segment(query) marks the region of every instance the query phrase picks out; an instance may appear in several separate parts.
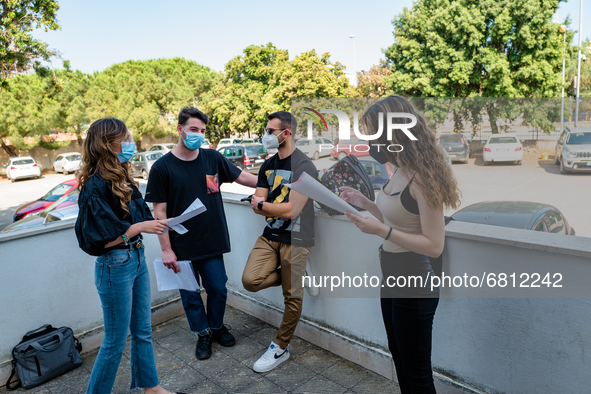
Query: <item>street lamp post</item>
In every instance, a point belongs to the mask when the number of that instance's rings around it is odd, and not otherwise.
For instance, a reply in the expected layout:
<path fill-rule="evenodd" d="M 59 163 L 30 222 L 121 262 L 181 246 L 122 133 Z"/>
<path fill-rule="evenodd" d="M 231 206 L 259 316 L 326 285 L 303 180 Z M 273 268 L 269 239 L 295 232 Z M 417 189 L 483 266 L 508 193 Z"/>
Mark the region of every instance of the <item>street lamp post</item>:
<path fill-rule="evenodd" d="M 565 43 L 567 27 L 565 25 L 561 25 L 559 29 L 559 32 L 563 34 L 563 51 L 562 74 L 562 79 L 561 102 L 561 132 L 565 131 L 564 130 L 564 94 L 565 72 Z"/>
<path fill-rule="evenodd" d="M 576 95 L 575 121 L 575 128 L 577 127 L 578 121 L 579 110 L 580 88 L 580 74 L 581 60 L 582 56 L 580 46 L 581 48 L 582 36 L 582 10 L 583 4 L 582 0 L 580 0 L 580 12 L 579 19 L 580 19 L 578 36 L 579 40 L 578 62 L 577 69 Z"/>
<path fill-rule="evenodd" d="M 357 87 L 358 81 L 357 82 L 356 64 L 356 56 L 355 39 L 355 35 L 349 35 L 349 39 L 353 39 L 354 49 L 354 81 L 355 87 Z"/>

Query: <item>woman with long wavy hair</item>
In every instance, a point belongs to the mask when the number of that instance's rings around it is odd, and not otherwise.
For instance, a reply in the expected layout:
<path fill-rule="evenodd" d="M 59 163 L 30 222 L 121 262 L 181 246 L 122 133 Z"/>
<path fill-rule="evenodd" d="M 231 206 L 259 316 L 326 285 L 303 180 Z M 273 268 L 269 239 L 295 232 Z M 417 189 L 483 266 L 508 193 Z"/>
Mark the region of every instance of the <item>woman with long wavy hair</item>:
<path fill-rule="evenodd" d="M 343 187 L 341 196 L 344 200 L 368 211 L 376 218 L 365 218 L 349 213 L 345 214 L 362 232 L 376 235 L 384 239 L 379 252 L 384 285 L 388 277 L 421 277 L 423 281 L 434 274 L 430 259 L 440 256 L 444 247 L 445 229 L 443 207 L 456 208 L 460 205 L 460 193 L 451 168 L 446 162 L 444 154 L 436 142 L 435 134 L 430 130 L 425 119 L 406 98 L 398 96 L 389 96 L 370 107 L 363 117 L 362 122 L 367 134 L 376 134 L 386 123 L 385 118 L 390 113 L 413 114 L 417 121 L 416 125 L 409 130 L 417 140 L 412 140 L 400 130 L 393 130 L 390 140 L 384 131 L 376 140 L 370 141 L 370 155 L 382 164 L 389 163 L 395 168 L 394 174 L 378 195 L 375 202 L 371 201 L 358 191 L 348 187 Z M 401 393 L 435 393 L 431 364 L 432 334 L 433 320 L 439 299 L 438 289 L 431 291 L 429 286 L 423 288 L 418 280 L 412 288 L 410 279 L 406 288 L 382 287 L 381 306 L 389 347 L 394 361 Z M 399 115 L 391 123 L 396 124 L 408 123 L 408 118 Z"/>
<path fill-rule="evenodd" d="M 128 330 L 131 330 L 131 389 L 142 387 L 146 393 L 172 394 L 160 386 L 156 369 L 152 342 L 150 281 L 144 255 L 141 233 L 162 234 L 168 226 L 166 221 L 154 220 L 131 175 L 128 161 L 134 153 L 135 145 L 124 123 L 114 117 L 96 120 L 89 128 L 83 148 L 83 166 L 77 177 L 79 184 L 79 213 L 75 228 L 80 248 L 90 255 L 97 256 L 95 267 L 95 284 L 102 304 L 104 321 L 104 339 L 93 367 L 86 394 L 105 394 L 111 392 L 127 339 Z"/>

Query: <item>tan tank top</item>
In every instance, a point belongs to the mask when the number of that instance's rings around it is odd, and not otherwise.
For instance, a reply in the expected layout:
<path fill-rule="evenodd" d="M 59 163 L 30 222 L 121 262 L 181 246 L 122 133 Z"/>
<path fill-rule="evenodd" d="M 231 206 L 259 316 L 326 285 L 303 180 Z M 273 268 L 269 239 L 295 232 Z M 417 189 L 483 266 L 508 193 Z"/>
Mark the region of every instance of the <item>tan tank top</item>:
<path fill-rule="evenodd" d="M 383 217 L 385 224 L 394 229 L 410 234 L 422 234 L 417 202 L 411 195 L 409 189 L 414 176 L 407 185 L 404 190 L 389 195 L 384 191 L 385 185 L 382 188 L 376 199 L 376 204 Z M 408 252 L 408 250 L 393 242 L 385 240 L 382 247 L 384 251 L 394 253 Z"/>

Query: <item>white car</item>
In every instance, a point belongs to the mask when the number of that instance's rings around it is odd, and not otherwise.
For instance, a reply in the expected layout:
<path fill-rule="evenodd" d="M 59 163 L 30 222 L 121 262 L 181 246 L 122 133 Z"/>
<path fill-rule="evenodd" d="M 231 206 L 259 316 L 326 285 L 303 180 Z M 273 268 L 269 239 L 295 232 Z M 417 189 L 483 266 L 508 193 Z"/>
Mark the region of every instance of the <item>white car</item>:
<path fill-rule="evenodd" d="M 239 144 L 241 143 L 241 140 L 236 138 L 223 138 L 225 139 L 221 139 L 218 143 L 218 148 L 224 145 Z"/>
<path fill-rule="evenodd" d="M 40 168 L 34 159 L 30 156 L 24 156 L 20 157 L 11 157 L 10 162 L 8 166 L 4 165 L 6 168 L 6 174 L 9 179 L 14 183 L 17 179 L 32 178 L 40 178 L 41 174 Z"/>
<path fill-rule="evenodd" d="M 521 165 L 523 157 L 523 146 L 515 134 L 505 133 L 501 134 L 496 134 L 491 136 L 487 141 L 483 148 L 483 155 L 484 165 L 488 165 L 492 162 L 501 162 L 514 161 L 517 165 Z"/>
<path fill-rule="evenodd" d="M 65 175 L 69 174 L 68 173 L 77 171 L 81 168 L 82 162 L 82 157 L 80 153 L 72 152 L 58 155 L 54 160 L 53 165 L 53 169 L 55 173 L 61 172 Z"/>
<path fill-rule="evenodd" d="M 300 139 L 296 141 L 296 147 L 310 158 L 313 160 L 317 160 L 319 158 L 323 156 L 330 156 L 334 145 L 333 141 L 326 138 L 321 138 L 319 137 L 312 140 L 306 138 Z"/>
<path fill-rule="evenodd" d="M 166 143 L 164 144 L 157 144 L 152 146 L 147 150 L 150 152 L 156 151 L 164 154 L 167 153 L 172 150 L 176 147 L 176 143 Z"/>

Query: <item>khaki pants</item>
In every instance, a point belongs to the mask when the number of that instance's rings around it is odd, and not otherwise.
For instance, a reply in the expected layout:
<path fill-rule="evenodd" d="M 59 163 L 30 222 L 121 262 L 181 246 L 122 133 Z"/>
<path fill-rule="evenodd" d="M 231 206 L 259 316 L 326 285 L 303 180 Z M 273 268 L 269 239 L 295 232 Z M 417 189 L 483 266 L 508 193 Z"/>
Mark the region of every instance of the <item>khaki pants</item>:
<path fill-rule="evenodd" d="M 300 318 L 302 310 L 303 293 L 302 278 L 305 274 L 307 258 L 313 247 L 300 247 L 275 241 L 270 241 L 261 235 L 257 240 L 248 258 L 243 274 L 242 281 L 245 289 L 249 291 L 254 292 L 273 286 L 282 286 L 284 298 L 284 312 L 283 319 L 274 342 L 283 348 L 287 347 L 294 333 Z"/>

